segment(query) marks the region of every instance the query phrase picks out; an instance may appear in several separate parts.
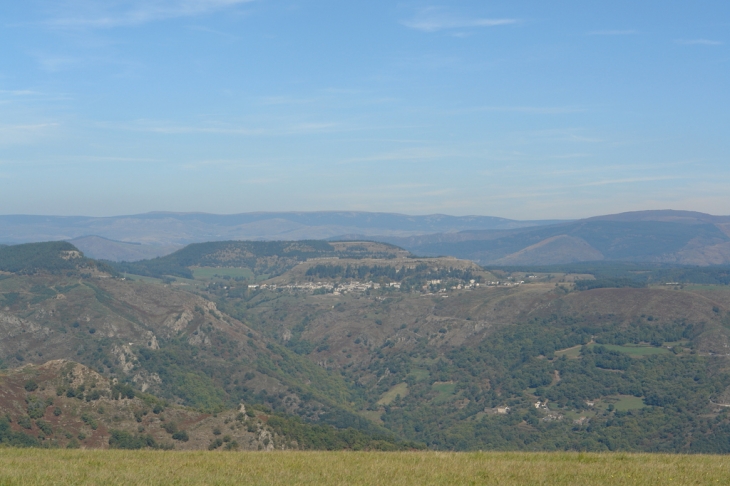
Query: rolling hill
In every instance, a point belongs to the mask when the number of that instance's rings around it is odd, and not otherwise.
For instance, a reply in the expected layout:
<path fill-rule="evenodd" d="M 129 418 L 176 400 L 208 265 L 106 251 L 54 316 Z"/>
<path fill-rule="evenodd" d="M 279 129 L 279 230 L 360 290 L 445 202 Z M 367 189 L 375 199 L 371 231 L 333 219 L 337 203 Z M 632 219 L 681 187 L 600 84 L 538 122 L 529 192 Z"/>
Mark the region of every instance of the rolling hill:
<path fill-rule="evenodd" d="M 392 213 L 342 212 L 266 212 L 225 215 L 189 213 L 157 212 L 135 215 L 109 217 L 6 215 L 0 216 L 0 242 L 13 244 L 54 240 L 73 240 L 90 256 L 114 261 L 143 259 L 170 253 L 181 246 L 191 243 L 232 240 L 305 240 L 335 238 L 345 235 L 361 235 L 358 239 L 372 235 L 404 236 L 468 230 L 517 228 L 552 223 L 556 221 L 521 221 L 485 216 L 470 216 L 458 217 L 443 215 L 412 216 Z"/>
<path fill-rule="evenodd" d="M 55 262 L 72 250 L 55 244 L 2 248 L 19 270 L 0 273 L 0 359 L 6 369 L 64 359 L 79 362 L 106 379 L 158 397 L 172 406 L 194 408 L 200 413 L 226 413 L 242 403 L 290 421 L 278 428 L 283 436 L 300 427 L 335 427 L 331 433 L 358 434 L 392 448 L 419 443 L 436 450 L 608 450 L 730 453 L 730 292 L 725 273 L 688 273 L 681 284 L 657 285 L 655 279 L 633 280 L 622 275 L 646 275 L 654 270 L 603 262 L 599 270 L 572 271 L 485 270 L 472 262 L 450 258 L 418 258 L 393 246 L 364 242 L 218 242 L 188 247 L 155 267 L 159 276 L 84 270 L 94 262 L 75 258 L 82 265 L 76 270 L 57 271 Z M 716 284 L 692 284 L 694 277 L 714 276 Z M 187 277 L 169 277 L 175 268 L 190 272 Z M 36 261 L 41 254 L 50 266 L 22 264 Z M 150 259 L 134 271 L 148 272 Z M 12 419 L 21 420 L 22 407 Z M 0 268 L 11 268 L 0 259 Z"/>
<path fill-rule="evenodd" d="M 419 255 L 448 255 L 477 262 L 482 265 L 547 265 L 591 261 L 647 262 L 686 265 L 714 265 L 730 263 L 730 217 L 709 215 L 684 211 L 644 211 L 597 217 L 567 223 L 512 230 L 471 231 L 400 238 L 379 237 L 375 239 L 392 243 Z"/>

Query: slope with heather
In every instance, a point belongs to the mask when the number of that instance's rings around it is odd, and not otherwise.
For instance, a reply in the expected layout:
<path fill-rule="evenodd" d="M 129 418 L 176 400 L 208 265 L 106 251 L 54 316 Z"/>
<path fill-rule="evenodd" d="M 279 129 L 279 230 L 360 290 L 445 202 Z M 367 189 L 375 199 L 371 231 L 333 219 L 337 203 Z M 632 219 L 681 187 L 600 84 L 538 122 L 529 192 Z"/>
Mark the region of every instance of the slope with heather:
<path fill-rule="evenodd" d="M 351 241 L 337 257 L 311 251 L 313 243 L 281 243 L 251 256 L 246 253 L 252 245 L 212 246 L 213 252 L 192 251 L 193 258 L 176 260 L 196 278 L 127 276 L 87 272 L 4 274 L 0 284 L 2 322 L 8 338 L 0 341 L 0 356 L 8 367 L 55 358 L 76 359 L 109 378 L 156 395 L 169 402 L 215 413 L 245 403 L 300 417 L 305 423 L 352 427 L 367 434 L 426 444 L 433 449 L 611 450 L 713 452 L 730 452 L 729 390 L 730 296 L 727 285 L 692 285 L 692 272 L 682 284 L 655 285 L 645 280 L 612 279 L 587 267 L 584 273 L 485 270 L 470 262 L 448 258 L 418 259 L 393 248 Z M 248 259 L 285 264 L 270 278 L 251 269 Z M 616 271 L 632 275 L 633 270 L 621 267 Z"/>

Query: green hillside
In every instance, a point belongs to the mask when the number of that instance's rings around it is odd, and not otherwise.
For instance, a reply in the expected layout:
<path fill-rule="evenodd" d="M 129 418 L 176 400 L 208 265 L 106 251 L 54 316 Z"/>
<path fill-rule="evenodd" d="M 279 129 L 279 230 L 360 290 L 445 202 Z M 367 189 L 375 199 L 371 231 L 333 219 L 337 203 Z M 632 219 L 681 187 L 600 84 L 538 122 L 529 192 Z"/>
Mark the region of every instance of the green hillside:
<path fill-rule="evenodd" d="M 81 252 L 70 243 L 60 241 L 58 242 L 32 243 L 8 246 L 0 246 L 0 271 L 22 274 L 51 273 L 51 274 L 89 272 L 98 271 L 115 273 L 112 269 L 104 264 L 85 258 Z"/>
<path fill-rule="evenodd" d="M 172 404 L 125 384 L 115 383 L 86 367 L 70 361 L 58 360 L 40 365 L 0 372 L 0 445 L 19 447 L 143 449 L 273 450 L 278 449 L 306 449 L 399 450 L 420 446 L 396 441 L 386 435 L 375 436 L 353 429 L 342 430 L 326 425 L 311 425 L 287 414 L 274 414 L 262 407 L 247 407 L 243 405 L 214 414 Z"/>
<path fill-rule="evenodd" d="M 356 242 L 329 243 L 324 241 L 305 240 L 301 241 L 228 241 L 191 244 L 167 256 L 137 262 L 112 264 L 118 271 L 152 277 L 177 276 L 191 279 L 195 277 L 190 267 L 248 268 L 256 275 L 272 276 L 281 274 L 303 261 L 315 258 L 392 258 L 396 255 L 407 253 L 394 246 L 382 243 Z"/>
<path fill-rule="evenodd" d="M 585 261 L 650 262 L 691 265 L 730 264 L 727 256 L 730 242 L 725 222 L 715 222 L 712 217 L 691 219 L 671 218 L 672 210 L 669 215 L 647 215 L 646 219 L 601 217 L 559 224 L 512 230 L 470 231 L 403 238 L 382 238 L 382 240 L 396 244 L 418 255 L 449 255 L 474 261 L 483 265 L 538 265 L 561 264 Z"/>
<path fill-rule="evenodd" d="M 274 246 L 231 244 L 204 246 L 177 260 L 181 267 L 198 272 L 198 279 L 132 280 L 100 273 L 5 273 L 0 283 L 0 358 L 7 368 L 69 358 L 139 392 L 151 393 L 170 404 L 190 407 L 201 413 L 222 413 L 243 403 L 268 411 L 271 426 L 315 447 L 350 447 L 334 437 L 320 442 L 307 427 L 322 426 L 394 444 L 423 444 L 435 450 L 546 450 L 730 452 L 730 369 L 727 350 L 730 345 L 730 286 L 690 284 L 693 278 L 724 277 L 686 268 L 686 285 L 654 285 L 663 268 L 586 266 L 539 269 L 501 269 L 489 274 L 472 263 L 453 259 L 416 259 L 393 247 L 368 246 L 364 243 L 278 243 Z M 247 274 L 239 278 L 225 270 L 244 264 L 252 257 L 257 272 L 278 264 L 279 274 L 267 280 L 261 273 L 254 284 Z"/>

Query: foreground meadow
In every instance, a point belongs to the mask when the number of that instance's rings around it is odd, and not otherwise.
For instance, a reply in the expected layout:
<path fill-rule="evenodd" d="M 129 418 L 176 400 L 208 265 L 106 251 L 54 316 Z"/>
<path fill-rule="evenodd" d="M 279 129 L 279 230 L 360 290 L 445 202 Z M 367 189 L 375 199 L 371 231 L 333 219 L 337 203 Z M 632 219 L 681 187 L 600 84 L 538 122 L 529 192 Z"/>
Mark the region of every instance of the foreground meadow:
<path fill-rule="evenodd" d="M 397 485 L 452 484 L 579 484 L 584 485 L 627 484 L 728 484 L 730 480 L 730 457 L 702 455 L 597 454 L 569 453 L 473 453 L 405 452 L 390 453 L 370 452 L 232 452 L 228 453 L 140 451 L 6 449 L 0 449 L 0 485 L 127 484 L 153 485 L 158 484 L 208 484 L 212 485 L 245 484 L 287 485 L 294 484 L 393 484 Z"/>

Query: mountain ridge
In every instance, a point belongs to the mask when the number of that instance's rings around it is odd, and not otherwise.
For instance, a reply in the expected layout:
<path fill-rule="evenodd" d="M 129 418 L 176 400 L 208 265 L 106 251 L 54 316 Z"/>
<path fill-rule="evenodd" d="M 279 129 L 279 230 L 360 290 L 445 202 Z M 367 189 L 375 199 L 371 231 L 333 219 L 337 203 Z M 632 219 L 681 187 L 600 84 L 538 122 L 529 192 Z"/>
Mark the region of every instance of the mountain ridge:
<path fill-rule="evenodd" d="M 418 255 L 428 256 L 447 255 L 471 260 L 483 265 L 545 265 L 603 260 L 691 265 L 718 265 L 730 263 L 730 216 L 715 216 L 696 212 L 664 210 L 621 213 L 544 226 L 505 230 L 469 230 L 460 232 L 406 237 L 384 237 L 375 239 L 400 246 Z M 538 248 L 549 244 L 552 253 L 539 252 Z"/>

